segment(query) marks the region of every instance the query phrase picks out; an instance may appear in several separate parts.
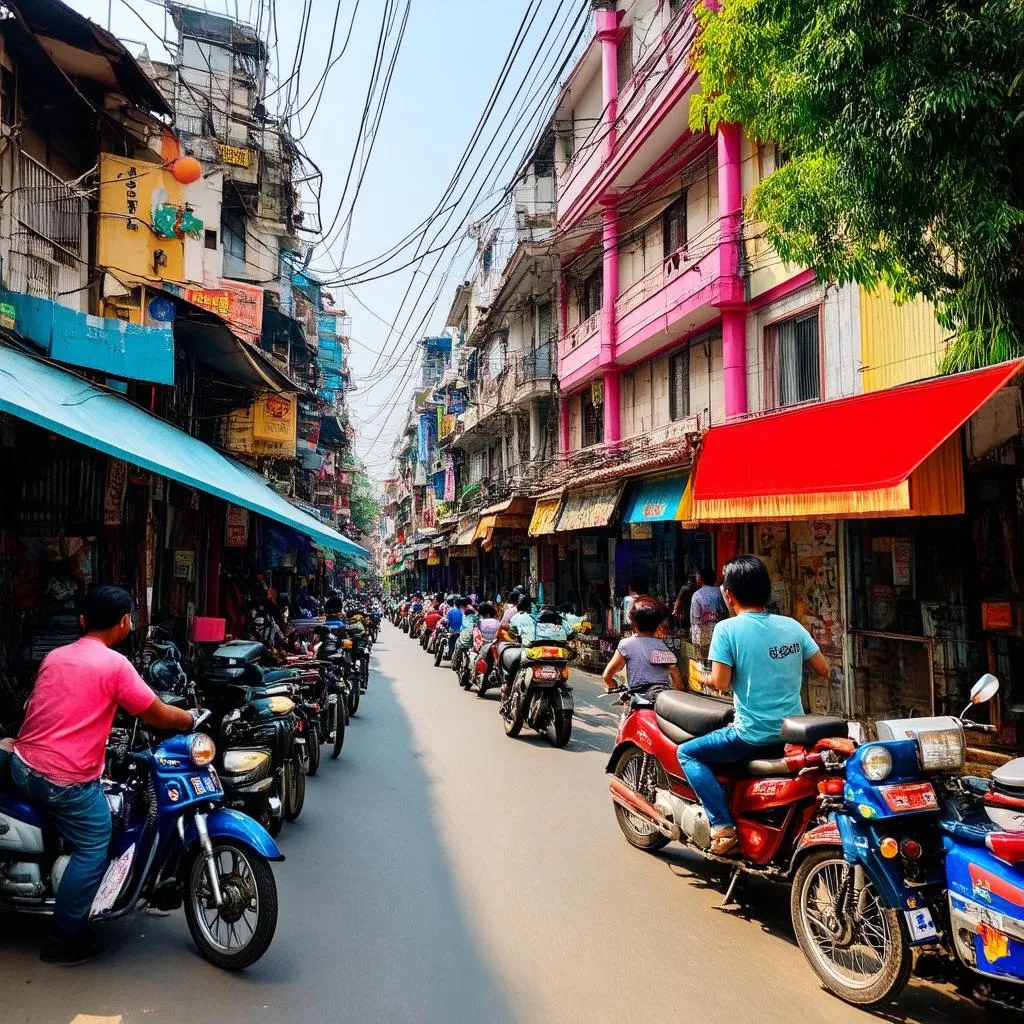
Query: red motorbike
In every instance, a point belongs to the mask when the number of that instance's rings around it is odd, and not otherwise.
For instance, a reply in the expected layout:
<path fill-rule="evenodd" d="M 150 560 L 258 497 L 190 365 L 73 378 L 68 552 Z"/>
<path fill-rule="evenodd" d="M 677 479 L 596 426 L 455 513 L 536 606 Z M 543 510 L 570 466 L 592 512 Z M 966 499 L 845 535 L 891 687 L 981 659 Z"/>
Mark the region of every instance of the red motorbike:
<path fill-rule="evenodd" d="M 676 840 L 713 860 L 732 865 L 735 870 L 724 902 L 729 903 L 738 880 L 744 873 L 764 875 L 781 881 L 790 879 L 804 853 L 815 846 L 837 843 L 838 829 L 821 809 L 822 799 L 843 794 L 845 762 L 854 749 L 845 719 L 815 715 L 787 718 L 783 724 L 779 748 L 755 759 L 721 767 L 717 773 L 726 791 L 739 839 L 738 852 L 721 858 L 710 853 L 711 829 L 706 814 L 682 772 L 677 755 L 677 745 L 730 724 L 734 707 L 722 701 L 694 694 L 650 687 L 633 690 L 618 689 L 624 708 L 617 737 L 606 771 L 614 774 L 610 789 L 619 826 L 628 842 L 639 849 L 655 851 Z"/>

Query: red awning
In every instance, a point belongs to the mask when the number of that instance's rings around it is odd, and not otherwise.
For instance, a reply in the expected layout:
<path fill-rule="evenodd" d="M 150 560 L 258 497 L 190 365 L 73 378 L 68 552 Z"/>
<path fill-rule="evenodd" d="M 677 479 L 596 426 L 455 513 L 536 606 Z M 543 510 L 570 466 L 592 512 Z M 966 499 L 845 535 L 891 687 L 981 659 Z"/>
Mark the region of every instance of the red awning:
<path fill-rule="evenodd" d="M 714 427 L 706 434 L 694 476 L 690 519 L 701 522 L 754 521 L 760 518 L 838 518 L 862 515 L 945 514 L 963 510 L 962 462 L 956 436 L 960 427 L 1024 367 L 1024 359 L 983 369 Z"/>

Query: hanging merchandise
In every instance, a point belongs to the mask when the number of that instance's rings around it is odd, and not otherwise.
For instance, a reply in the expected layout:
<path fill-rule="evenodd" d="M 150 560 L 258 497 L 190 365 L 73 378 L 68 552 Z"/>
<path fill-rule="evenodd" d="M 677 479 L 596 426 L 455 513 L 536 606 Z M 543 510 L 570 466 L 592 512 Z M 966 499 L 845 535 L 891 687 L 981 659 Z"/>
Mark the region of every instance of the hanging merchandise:
<path fill-rule="evenodd" d="M 450 503 L 455 501 L 456 493 L 455 472 L 453 464 L 449 464 L 444 471 L 444 485 L 443 500 Z"/>
<path fill-rule="evenodd" d="M 127 463 L 123 460 L 115 458 L 109 458 L 107 465 L 107 469 L 104 494 L 104 525 L 120 525 L 122 518 L 122 511 L 127 482 Z"/>

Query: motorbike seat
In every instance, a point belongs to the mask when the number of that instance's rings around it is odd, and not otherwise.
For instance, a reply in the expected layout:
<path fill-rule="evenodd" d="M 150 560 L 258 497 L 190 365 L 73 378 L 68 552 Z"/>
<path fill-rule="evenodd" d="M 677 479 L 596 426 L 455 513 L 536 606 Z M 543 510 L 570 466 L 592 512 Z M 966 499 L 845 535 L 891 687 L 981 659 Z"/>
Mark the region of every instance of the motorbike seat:
<path fill-rule="evenodd" d="M 734 715 L 734 706 L 708 697 L 672 690 L 664 690 L 658 694 L 655 703 L 655 712 L 659 728 L 672 742 L 681 743 L 724 727 L 732 722 Z"/>
<path fill-rule="evenodd" d="M 499 653 L 499 663 L 503 676 L 507 679 L 513 679 L 519 671 L 523 655 L 523 649 L 516 645 L 509 644 L 501 647 Z"/>
<path fill-rule="evenodd" d="M 261 670 L 262 680 L 263 684 L 267 684 L 294 679 L 298 677 L 300 670 L 294 667 L 288 668 L 265 668 Z"/>
<path fill-rule="evenodd" d="M 805 747 L 812 747 L 822 739 L 849 738 L 849 726 L 845 719 L 833 716 L 821 715 L 806 715 L 786 718 L 781 726 L 780 737 L 783 743 Z"/>

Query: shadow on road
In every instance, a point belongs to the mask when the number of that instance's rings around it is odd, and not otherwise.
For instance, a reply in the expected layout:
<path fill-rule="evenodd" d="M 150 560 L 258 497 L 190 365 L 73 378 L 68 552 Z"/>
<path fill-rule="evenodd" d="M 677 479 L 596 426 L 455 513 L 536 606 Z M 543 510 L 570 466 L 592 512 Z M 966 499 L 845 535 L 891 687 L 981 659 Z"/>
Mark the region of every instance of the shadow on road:
<path fill-rule="evenodd" d="M 109 952 L 98 962 L 70 971 L 44 965 L 37 958 L 44 922 L 8 918 L 0 923 L 0 989 L 4 994 L 0 1019 L 27 1024 L 65 1024 L 80 1014 L 123 1015 L 124 1024 L 178 1021 L 185 1012 L 191 1024 L 234 1021 L 316 1024 L 327 1021 L 438 1023 L 456 1021 L 508 1021 L 513 1019 L 506 995 L 482 959 L 460 908 L 459 898 L 431 813 L 430 780 L 415 753 L 410 725 L 394 693 L 394 680 L 383 673 L 375 656 L 374 673 L 357 718 L 353 718 L 339 762 L 323 760 L 318 776 L 308 780 L 305 812 L 279 837 L 287 861 L 274 866 L 281 901 L 278 930 L 268 954 L 250 970 L 235 976 L 213 968 L 197 956 L 181 912 L 163 918 L 144 914 L 102 928 Z M 384 652 L 395 633 L 386 631 L 377 649 Z"/>

